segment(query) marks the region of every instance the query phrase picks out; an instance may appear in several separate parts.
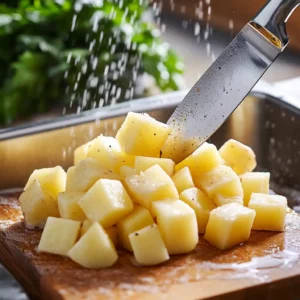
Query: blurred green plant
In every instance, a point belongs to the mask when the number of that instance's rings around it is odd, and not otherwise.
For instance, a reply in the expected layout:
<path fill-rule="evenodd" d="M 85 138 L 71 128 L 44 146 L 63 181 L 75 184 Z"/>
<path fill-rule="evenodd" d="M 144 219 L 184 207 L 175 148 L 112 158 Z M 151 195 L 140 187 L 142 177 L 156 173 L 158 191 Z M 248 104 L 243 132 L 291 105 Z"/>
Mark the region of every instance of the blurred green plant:
<path fill-rule="evenodd" d="M 0 7 L 0 124 L 8 124 L 20 118 L 26 117 L 36 112 L 44 112 L 57 105 L 85 109 L 127 100 L 137 95 L 134 91 L 137 79 L 142 74 L 146 73 L 153 77 L 155 86 L 162 91 L 179 89 L 183 68 L 180 60 L 167 44 L 161 41 L 159 32 L 151 22 L 146 21 L 144 17 L 149 8 L 149 4 L 142 0 L 2 0 Z"/>

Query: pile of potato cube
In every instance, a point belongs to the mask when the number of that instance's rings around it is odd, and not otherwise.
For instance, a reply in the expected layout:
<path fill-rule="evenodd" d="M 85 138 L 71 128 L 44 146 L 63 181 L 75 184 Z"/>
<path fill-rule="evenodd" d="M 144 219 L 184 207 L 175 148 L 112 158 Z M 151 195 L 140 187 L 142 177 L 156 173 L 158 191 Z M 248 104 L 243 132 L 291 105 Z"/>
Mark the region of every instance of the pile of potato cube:
<path fill-rule="evenodd" d="M 20 198 L 20 202 L 27 228 L 44 227 L 38 250 L 44 252 L 67 256 L 85 268 L 100 268 L 112 266 L 118 259 L 117 247 L 132 251 L 137 262 L 141 265 L 155 265 L 167 261 L 170 255 L 189 253 L 195 249 L 200 233 L 211 244 L 220 249 L 227 249 L 247 241 L 252 229 L 279 231 L 283 231 L 288 202 L 284 196 L 269 195 L 270 173 L 252 171 L 256 166 L 256 158 L 252 149 L 235 140 L 229 140 L 218 150 L 213 144 L 205 143 L 187 158 L 176 165 L 170 158 L 160 158 L 162 149 L 171 130 L 168 126 L 155 120 L 146 114 L 129 113 L 115 138 L 102 135 L 75 150 L 75 165 L 69 168 L 67 173 L 60 167 L 35 170 L 30 177 Z"/>

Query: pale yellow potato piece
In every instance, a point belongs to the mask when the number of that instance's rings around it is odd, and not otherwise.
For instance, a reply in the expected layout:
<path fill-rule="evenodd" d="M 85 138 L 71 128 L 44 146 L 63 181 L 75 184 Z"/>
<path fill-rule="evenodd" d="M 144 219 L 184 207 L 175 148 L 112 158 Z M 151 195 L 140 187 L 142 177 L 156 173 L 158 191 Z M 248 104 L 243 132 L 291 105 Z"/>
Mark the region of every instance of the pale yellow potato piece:
<path fill-rule="evenodd" d="M 94 268 L 94 269 L 110 267 L 117 261 L 118 255 L 116 250 L 111 240 L 108 235 L 99 223 L 95 222 L 88 230 L 71 249 L 68 253 L 68 256 L 74 261 L 80 265 L 86 268 Z"/>
<path fill-rule="evenodd" d="M 22 212 L 23 212 L 26 226 L 28 228 L 32 228 L 36 226 L 39 227 L 43 227 L 48 217 L 52 216 L 53 217 L 59 217 L 59 213 L 58 208 L 57 199 L 53 198 L 53 196 L 42 189 L 40 184 L 38 180 L 33 180 L 27 188 L 21 195 L 19 199 Z"/>
<path fill-rule="evenodd" d="M 218 248 L 222 250 L 228 249 L 247 241 L 249 238 L 251 230 L 255 216 L 255 211 L 239 204 L 234 202 L 222 206 L 215 209 L 211 211 L 204 238 L 211 244 Z"/>
<path fill-rule="evenodd" d="M 100 163 L 103 168 L 108 169 L 115 171 L 117 171 L 119 167 L 120 163 L 120 160 L 123 154 L 121 150 L 121 148 L 118 142 L 115 138 L 106 136 L 100 135 L 92 141 L 90 147 L 88 148 L 87 157 L 95 159 Z"/>
<path fill-rule="evenodd" d="M 194 183 L 193 180 L 189 167 L 185 167 L 176 172 L 172 178 L 173 181 L 179 193 L 180 193 L 185 190 L 194 187 Z"/>
<path fill-rule="evenodd" d="M 66 191 L 72 191 L 85 192 L 89 190 L 98 180 L 103 178 L 106 179 L 112 179 L 119 180 L 121 176 L 111 170 L 102 167 L 101 163 L 94 159 L 89 158 L 79 162 L 76 166 L 70 167 L 67 172 L 67 176 Z"/>
<path fill-rule="evenodd" d="M 176 254 L 181 254 L 191 252 L 196 246 L 198 242 L 198 228 L 196 215 L 194 210 L 187 204 L 180 200 L 168 199 L 170 200 L 166 200 L 153 202 L 153 207 L 155 214 L 157 217 L 157 223 L 168 251 L 169 255 Z"/>
<path fill-rule="evenodd" d="M 75 149 L 74 154 L 74 165 L 78 164 L 81 160 L 83 160 L 87 158 L 87 153 L 89 148 L 91 144 L 91 142 L 87 142 L 89 143 L 84 144 L 79 147 Z"/>
<path fill-rule="evenodd" d="M 73 247 L 77 240 L 79 236 L 80 231 L 81 223 L 77 221 L 58 218 L 49 217 L 46 222 L 45 227 L 42 234 L 40 242 L 38 246 L 38 251 L 43 252 L 60 255 L 66 256 L 69 250 Z"/>
<path fill-rule="evenodd" d="M 214 168 L 218 166 L 223 163 L 222 159 L 215 145 L 207 143 L 203 143 L 202 145 L 189 156 L 181 162 L 175 166 L 175 172 L 177 172 L 183 168 L 187 166 L 190 170 L 193 177 L 196 177 L 203 173 L 211 171 Z"/>
<path fill-rule="evenodd" d="M 230 166 L 239 176 L 244 173 L 253 171 L 256 166 L 256 158 L 255 154 L 251 148 L 235 140 L 229 139 L 219 150 L 219 152 L 224 161 L 226 165 Z"/>
<path fill-rule="evenodd" d="M 287 201 L 286 197 L 277 195 L 269 195 L 257 193 L 253 193 L 250 199 L 248 207 L 256 211 L 256 216 L 253 225 L 252 229 L 259 230 L 280 231 L 284 231 L 286 213 L 287 209 Z"/>
<path fill-rule="evenodd" d="M 140 156 L 136 156 L 135 161 L 135 169 L 137 174 L 140 174 L 140 172 L 145 171 L 151 167 L 155 165 L 159 165 L 169 176 L 173 176 L 174 172 L 175 164 L 173 160 L 166 158 L 157 158 Z"/>
<path fill-rule="evenodd" d="M 171 128 L 165 124 L 157 121 L 146 114 L 141 114 L 129 112 L 124 122 L 116 135 L 116 139 L 120 144 L 123 150 L 128 154 L 139 156 L 160 157 L 160 152 L 168 136 L 171 131 Z"/>
<path fill-rule="evenodd" d="M 244 205 L 247 206 L 251 197 L 252 193 L 256 193 L 269 194 L 269 189 L 270 173 L 266 172 L 248 172 L 240 176 L 240 178 L 244 194 Z"/>
<path fill-rule="evenodd" d="M 154 223 L 154 221 L 149 211 L 145 208 L 140 206 L 136 206 L 132 212 L 123 219 L 118 222 L 117 225 L 118 234 L 121 246 L 130 251 L 132 251 L 131 242 L 130 244 L 129 238 L 129 234 L 130 234 L 143 228 Z"/>
<path fill-rule="evenodd" d="M 128 176 L 136 175 L 137 173 L 135 169 L 129 166 L 121 166 L 119 170 L 119 173 L 122 179 L 124 179 Z"/>
<path fill-rule="evenodd" d="M 78 204 L 78 201 L 84 196 L 84 192 L 69 191 L 58 194 L 58 206 L 59 212 L 61 217 L 65 219 L 71 219 L 77 221 L 83 222 L 86 218 L 86 217 L 81 208 Z"/>
<path fill-rule="evenodd" d="M 95 222 L 91 220 L 87 219 L 82 223 L 82 225 L 80 233 L 81 236 L 85 234 L 88 230 Z"/>
<path fill-rule="evenodd" d="M 117 227 L 113 226 L 112 227 L 106 228 L 105 231 L 108 235 L 111 240 L 116 247 L 118 243 L 118 238 Z M 82 237 L 95 222 L 93 221 L 88 219 L 84 221 L 82 225 L 80 234 Z M 99 222 L 96 222 L 97 223 L 101 225 Z"/>
<path fill-rule="evenodd" d="M 166 247 L 162 238 L 159 230 L 156 224 L 153 224 L 130 234 L 129 238 L 134 254 L 136 261 L 141 265 L 149 266 L 152 265 L 156 265 L 164 262 L 169 259 L 169 255 Z"/>
<path fill-rule="evenodd" d="M 210 213 L 210 211 L 214 209 L 216 207 L 213 201 L 203 192 L 199 189 L 194 187 L 183 191 L 179 196 L 179 198 L 191 207 L 195 211 L 197 219 L 199 233 L 205 233 L 206 228 Z"/>
<path fill-rule="evenodd" d="M 52 168 L 47 168 L 34 170 L 32 174 L 30 176 L 27 183 L 26 184 L 24 190 L 26 190 L 30 185 L 33 181 L 38 180 L 40 184 L 42 189 L 47 193 L 50 193 L 55 199 L 60 192 L 64 192 L 66 187 L 66 172 L 59 166 L 57 166 Z"/>
<path fill-rule="evenodd" d="M 179 198 L 178 192 L 172 180 L 165 172 L 160 166 L 156 165 L 152 167 L 143 172 L 139 175 L 135 175 L 126 177 L 125 181 L 129 192 L 133 198 L 137 202 L 151 211 L 153 201 L 162 200 L 168 198 Z"/>
<path fill-rule="evenodd" d="M 125 152 L 122 152 L 122 154 L 117 165 L 117 170 L 120 170 L 121 167 L 126 166 L 133 168 L 134 168 L 135 164 L 135 160 L 136 156 L 126 154 Z"/>
<path fill-rule="evenodd" d="M 79 201 L 78 203 L 84 212 L 88 219 L 98 222 L 105 228 L 107 228 L 113 225 L 128 214 L 133 210 L 133 204 L 130 198 L 125 189 L 120 181 L 115 180 L 103 179 L 99 179 Z"/>
<path fill-rule="evenodd" d="M 209 172 L 202 174 L 202 176 L 194 179 L 195 185 L 205 192 L 206 194 L 214 200 L 215 204 L 219 206 L 232 202 L 237 202 L 243 205 L 243 191 L 241 183 L 239 178 L 235 172 L 229 167 L 224 165 L 220 165 Z"/>

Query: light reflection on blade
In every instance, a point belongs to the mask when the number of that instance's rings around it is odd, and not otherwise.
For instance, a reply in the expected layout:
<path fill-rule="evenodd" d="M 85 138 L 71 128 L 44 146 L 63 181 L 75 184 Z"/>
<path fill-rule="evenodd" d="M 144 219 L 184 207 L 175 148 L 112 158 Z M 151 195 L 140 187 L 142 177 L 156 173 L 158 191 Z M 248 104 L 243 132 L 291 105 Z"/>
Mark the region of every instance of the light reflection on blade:
<path fill-rule="evenodd" d="M 268 68 L 275 60 L 279 54 L 283 51 L 283 47 L 277 47 L 251 25 L 247 24 L 206 72 L 195 85 L 180 104 L 167 123 L 173 128 L 173 132 L 169 137 L 162 151 L 162 157 L 170 157 L 177 163 L 189 155 L 205 141 L 219 128 L 251 90 Z"/>

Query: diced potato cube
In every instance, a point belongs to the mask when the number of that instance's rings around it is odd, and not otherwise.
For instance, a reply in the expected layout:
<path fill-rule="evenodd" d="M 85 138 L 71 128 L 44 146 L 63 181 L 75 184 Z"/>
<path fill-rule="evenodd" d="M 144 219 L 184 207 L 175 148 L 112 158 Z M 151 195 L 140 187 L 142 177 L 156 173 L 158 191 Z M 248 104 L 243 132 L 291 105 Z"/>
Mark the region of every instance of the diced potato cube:
<path fill-rule="evenodd" d="M 33 171 L 33 172 L 29 178 L 27 183 L 24 189 L 25 190 L 28 188 L 33 181 L 38 180 L 40 184 L 42 189 L 47 193 L 50 193 L 55 199 L 60 192 L 64 192 L 66 187 L 66 172 L 59 166 L 55 166 L 57 167 L 40 169 Z"/>
<path fill-rule="evenodd" d="M 133 209 L 133 204 L 125 189 L 120 181 L 105 179 L 99 179 L 79 201 L 78 203 L 84 212 L 88 219 L 99 222 L 104 228 L 110 227 L 111 226 L 131 212 Z"/>
<path fill-rule="evenodd" d="M 151 167 L 155 165 L 159 165 L 169 176 L 173 176 L 174 172 L 175 164 L 171 159 L 165 158 L 154 158 L 150 157 L 136 156 L 135 161 L 135 169 L 137 174 L 140 174 L 141 171 L 145 171 Z"/>
<path fill-rule="evenodd" d="M 248 172 L 250 172 L 254 170 L 256 166 L 256 158 L 255 154 L 251 148 L 235 140 L 229 139 L 219 150 L 219 152 L 224 161 L 226 165 L 230 166 L 238 175 Z"/>
<path fill-rule="evenodd" d="M 57 200 L 48 193 L 43 190 L 40 185 L 39 181 L 34 180 L 21 195 L 19 199 L 20 203 L 21 209 L 24 215 L 26 225 L 28 228 L 32 228 L 36 226 L 41 227 L 44 225 L 48 217 L 52 216 L 53 217 L 59 217 L 59 213 L 58 209 Z"/>
<path fill-rule="evenodd" d="M 159 230 L 156 224 L 152 224 L 129 235 L 129 239 L 134 253 L 135 258 L 138 263 L 142 265 L 156 265 L 166 261 L 170 258 L 166 247 L 162 238 Z"/>
<path fill-rule="evenodd" d="M 194 183 L 193 180 L 189 167 L 185 167 L 180 170 L 176 172 L 172 179 L 179 193 L 180 193 L 185 190 L 194 187 Z"/>
<path fill-rule="evenodd" d="M 38 246 L 38 251 L 61 255 L 67 255 L 68 251 L 71 249 L 78 239 L 81 225 L 81 223 L 77 221 L 58 218 L 49 217 L 46 222 L 45 227 L 42 234 L 40 242 Z"/>
<path fill-rule="evenodd" d="M 287 209 L 287 201 L 286 197 L 277 195 L 268 195 L 257 193 L 253 193 L 250 199 L 248 207 L 256 211 L 256 216 L 253 225 L 252 229 L 259 230 L 282 231 L 284 230 L 286 213 Z"/>
<path fill-rule="evenodd" d="M 95 222 L 91 220 L 88 219 L 84 220 L 84 221 L 82 225 L 80 234 L 82 237 Z"/>
<path fill-rule="evenodd" d="M 128 176 L 125 180 L 130 194 L 132 195 L 133 199 L 143 206 L 150 210 L 151 210 L 153 201 L 162 200 L 168 198 L 178 198 L 179 196 L 176 188 L 172 180 L 163 170 L 160 166 L 155 165 L 139 175 Z"/>
<path fill-rule="evenodd" d="M 195 185 L 208 194 L 208 196 L 212 198 L 216 204 L 216 205 L 220 206 L 232 202 L 237 202 L 243 205 L 243 191 L 241 183 L 239 178 L 235 172 L 229 167 L 224 165 L 220 165 L 209 172 L 202 174 L 202 176 L 194 179 Z"/>
<path fill-rule="evenodd" d="M 143 228 L 154 223 L 154 221 L 150 213 L 146 208 L 138 206 L 136 206 L 132 212 L 132 213 L 128 215 L 117 223 L 118 236 L 119 236 L 121 246 L 125 248 L 130 251 L 132 251 L 132 248 L 129 239 L 129 234 L 130 234 Z"/>
<path fill-rule="evenodd" d="M 256 193 L 269 194 L 269 189 L 270 173 L 266 172 L 249 172 L 240 176 L 240 178 L 242 186 L 244 193 L 244 206 L 248 206 L 249 201 L 252 194 L 252 193 Z"/>
<path fill-rule="evenodd" d="M 136 156 L 126 154 L 125 152 L 122 152 L 122 154 L 120 158 L 119 157 L 119 162 L 117 164 L 117 170 L 120 170 L 121 167 L 126 166 L 133 168 L 134 168 L 135 164 L 135 160 Z"/>
<path fill-rule="evenodd" d="M 170 200 L 166 200 L 153 202 L 153 208 L 157 217 L 157 223 L 161 233 L 169 254 L 180 254 L 187 253 L 193 250 L 196 246 L 198 242 L 198 228 L 196 216 L 195 211 L 187 204 L 180 200 Z"/>
<path fill-rule="evenodd" d="M 118 132 L 116 136 L 117 141 L 119 142 L 123 150 L 128 154 L 140 156 L 156 157 L 160 157 L 160 152 L 168 136 L 171 131 L 170 127 L 162 123 L 157 121 L 146 114 L 141 114 L 129 112 L 124 122 Z"/>
<path fill-rule="evenodd" d="M 134 168 L 127 166 L 121 166 L 119 172 L 119 173 L 122 179 L 123 177 L 123 179 L 126 178 L 128 176 L 136 175 L 136 170 Z"/>
<path fill-rule="evenodd" d="M 214 168 L 218 166 L 223 163 L 222 159 L 215 145 L 207 143 L 203 143 L 200 147 L 189 156 L 181 162 L 175 166 L 175 171 L 177 172 L 183 168 L 187 166 L 190 170 L 193 177 L 196 177 L 203 173 L 211 171 Z"/>
<path fill-rule="evenodd" d="M 238 196 L 228 196 L 220 194 L 216 194 L 213 199 L 215 203 L 217 206 L 221 206 L 226 204 L 234 202 L 239 204 L 244 205 L 243 202 L 243 195 L 241 194 Z M 234 185 L 233 186 L 234 188 Z"/>
<path fill-rule="evenodd" d="M 70 219 L 82 222 L 86 219 L 86 217 L 81 208 L 78 204 L 78 201 L 84 196 L 84 192 L 69 191 L 68 192 L 64 192 L 59 194 L 58 197 L 58 206 L 59 212 L 61 217 L 65 219 Z"/>
<path fill-rule="evenodd" d="M 80 265 L 86 268 L 103 268 L 112 266 L 118 259 L 118 255 L 116 250 L 111 240 L 108 235 L 99 223 L 95 222 L 88 230 L 80 239 L 71 249 L 68 253 L 68 256 L 74 261 Z"/>
<path fill-rule="evenodd" d="M 199 233 L 204 233 L 206 228 L 207 223 L 209 218 L 210 211 L 214 209 L 215 208 L 215 204 L 213 202 L 205 193 L 198 189 L 194 187 L 183 191 L 179 196 L 181 200 L 188 204 L 195 211 L 197 219 Z"/>
<path fill-rule="evenodd" d="M 74 165 L 78 164 L 81 160 L 83 160 L 87 158 L 87 153 L 89 148 L 91 144 L 91 142 L 87 142 L 89 143 L 84 144 L 79 147 L 75 149 L 74 154 Z"/>
<path fill-rule="evenodd" d="M 106 179 L 116 179 L 117 181 L 121 177 L 116 173 L 108 169 L 103 168 L 99 162 L 93 159 L 89 158 L 79 162 L 76 166 L 70 167 L 67 172 L 67 176 L 66 191 L 72 191 L 85 192 L 89 190 L 98 180 L 103 178 Z"/>
<path fill-rule="evenodd" d="M 92 158 L 98 161 L 103 168 L 112 170 L 117 171 L 120 166 L 120 161 L 123 155 L 121 148 L 118 142 L 115 138 L 106 136 L 100 135 L 92 141 L 87 153 L 87 158 Z"/>
<path fill-rule="evenodd" d="M 234 202 L 222 206 L 215 209 L 211 211 L 204 238 L 211 244 L 218 248 L 222 250 L 228 249 L 234 246 L 247 241 L 249 238 L 251 230 L 255 216 L 255 211 L 239 204 Z"/>
<path fill-rule="evenodd" d="M 80 232 L 80 236 L 83 236 L 92 226 L 92 225 L 96 222 L 91 220 L 87 219 L 83 221 Z"/>
<path fill-rule="evenodd" d="M 110 227 L 105 229 L 105 230 L 111 240 L 116 247 L 118 240 L 117 228 L 114 226 Z M 87 219 L 87 220 L 84 221 L 81 228 L 81 232 L 80 235 L 83 236 L 95 222 Z M 97 222 L 95 223 L 99 223 L 99 224 L 101 223 Z"/>

